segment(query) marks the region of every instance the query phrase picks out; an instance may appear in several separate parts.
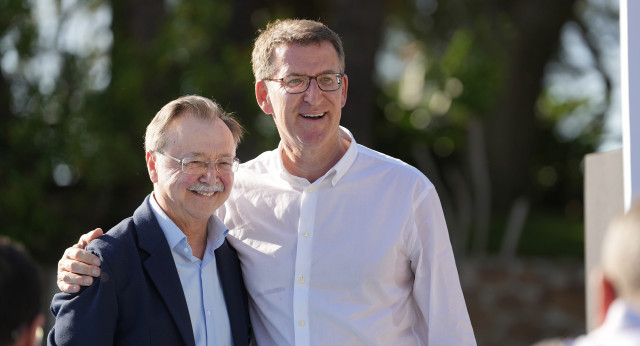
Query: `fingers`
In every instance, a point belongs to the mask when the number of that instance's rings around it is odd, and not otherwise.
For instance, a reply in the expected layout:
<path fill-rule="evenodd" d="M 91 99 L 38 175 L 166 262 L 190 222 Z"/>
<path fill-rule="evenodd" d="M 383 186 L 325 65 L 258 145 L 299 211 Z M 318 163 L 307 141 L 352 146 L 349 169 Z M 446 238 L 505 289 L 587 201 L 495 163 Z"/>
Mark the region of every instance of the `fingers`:
<path fill-rule="evenodd" d="M 81 286 L 90 286 L 93 282 L 93 277 L 100 277 L 100 259 L 96 256 L 87 251 L 73 247 L 66 250 L 62 259 L 58 262 L 57 281 L 57 285 L 62 292 L 73 293 L 78 292 Z"/>
<path fill-rule="evenodd" d="M 66 249 L 63 256 L 58 264 L 59 269 L 61 265 L 67 270 L 75 273 L 82 274 L 88 274 L 89 276 L 90 272 L 80 271 L 76 271 L 76 267 L 80 270 L 87 269 L 86 266 L 92 266 L 99 267 L 101 263 L 100 259 L 96 256 L 90 252 L 76 247 L 72 247 Z"/>
<path fill-rule="evenodd" d="M 75 259 L 81 257 L 85 261 L 92 262 L 94 258 L 99 265 L 100 262 L 98 257 L 84 250 L 73 248 L 68 248 L 63 257 L 58 263 L 57 280 L 57 286 L 62 292 L 71 293 L 79 292 L 80 286 L 90 286 L 93 282 L 93 276 L 98 277 L 100 276 L 100 267 L 78 261 Z"/>
<path fill-rule="evenodd" d="M 57 284 L 58 288 L 63 292 L 68 293 L 75 293 L 79 291 L 81 285 L 84 286 L 90 286 L 93 282 L 93 278 L 89 276 L 83 276 L 75 274 L 68 272 L 62 272 L 58 272 Z"/>
<path fill-rule="evenodd" d="M 61 292 L 68 293 L 75 293 L 79 291 L 80 286 L 78 285 L 76 285 L 68 284 L 62 281 L 58 280 L 57 283 L 57 285 Z"/>
<path fill-rule="evenodd" d="M 89 276 L 98 277 L 100 276 L 100 267 L 93 265 L 81 262 L 72 259 L 66 258 L 62 258 L 58 263 L 58 273 L 67 272 L 73 274 Z"/>
<path fill-rule="evenodd" d="M 58 263 L 57 280 L 57 285 L 60 290 L 67 293 L 74 293 L 79 291 L 81 286 L 90 286 L 93 282 L 93 277 L 100 277 L 100 267 L 101 262 L 99 258 L 84 249 L 91 241 L 103 235 L 102 229 L 97 228 L 81 236 L 78 243 L 66 249 L 63 256 Z"/>
<path fill-rule="evenodd" d="M 98 238 L 103 235 L 103 232 L 101 228 L 97 228 L 81 236 L 78 242 L 74 247 L 82 248 L 83 249 L 93 240 Z"/>

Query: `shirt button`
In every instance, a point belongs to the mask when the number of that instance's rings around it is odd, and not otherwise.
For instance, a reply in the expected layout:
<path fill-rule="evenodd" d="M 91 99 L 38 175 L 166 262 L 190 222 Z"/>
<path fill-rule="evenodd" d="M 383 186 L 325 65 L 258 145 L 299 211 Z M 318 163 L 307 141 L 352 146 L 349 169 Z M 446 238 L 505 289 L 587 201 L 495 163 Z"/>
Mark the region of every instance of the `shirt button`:
<path fill-rule="evenodd" d="M 302 275 L 300 278 L 299 276 L 298 282 L 301 284 L 303 284 L 305 281 L 304 277 Z"/>
<path fill-rule="evenodd" d="M 211 316 L 211 310 L 207 310 L 206 312 L 207 316 Z"/>
<path fill-rule="evenodd" d="M 189 249 L 188 248 L 184 248 L 184 252 L 187 253 L 189 252 Z"/>
<path fill-rule="evenodd" d="M 311 187 L 307 188 L 306 190 L 308 193 L 312 193 L 313 192 L 313 188 Z"/>
<path fill-rule="evenodd" d="M 302 327 L 305 325 L 305 321 L 303 320 L 299 320 L 298 323 L 299 326 Z"/>
<path fill-rule="evenodd" d="M 302 236 L 303 234 L 303 237 L 308 237 L 309 233 L 307 232 L 303 232 Z"/>

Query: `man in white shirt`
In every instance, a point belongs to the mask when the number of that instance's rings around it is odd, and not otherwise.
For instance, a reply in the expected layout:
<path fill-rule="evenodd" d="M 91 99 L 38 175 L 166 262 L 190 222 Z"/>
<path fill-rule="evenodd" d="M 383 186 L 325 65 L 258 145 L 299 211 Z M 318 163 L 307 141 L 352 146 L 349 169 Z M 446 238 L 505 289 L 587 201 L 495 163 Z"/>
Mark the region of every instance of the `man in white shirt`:
<path fill-rule="evenodd" d="M 343 48 L 339 36 L 319 22 L 304 20 L 283 20 L 269 24 L 256 40 L 252 58 L 257 103 L 265 113 L 272 115 L 281 138 L 280 146 L 242 165 L 236 176 L 234 190 L 227 203 L 217 213 L 231 229 L 228 239 L 238 252 L 250 298 L 250 314 L 255 340 L 260 345 L 355 345 L 359 344 L 442 345 L 475 345 L 475 339 L 463 297 L 442 209 L 433 184 L 418 170 L 400 161 L 357 144 L 349 131 L 339 126 L 342 109 L 346 102 L 348 85 Z M 79 250 L 67 251 L 59 266 L 61 289 L 76 288 L 83 278 L 69 272 L 73 257 L 90 264 Z M 75 272 L 89 273 L 89 267 L 79 265 Z"/>

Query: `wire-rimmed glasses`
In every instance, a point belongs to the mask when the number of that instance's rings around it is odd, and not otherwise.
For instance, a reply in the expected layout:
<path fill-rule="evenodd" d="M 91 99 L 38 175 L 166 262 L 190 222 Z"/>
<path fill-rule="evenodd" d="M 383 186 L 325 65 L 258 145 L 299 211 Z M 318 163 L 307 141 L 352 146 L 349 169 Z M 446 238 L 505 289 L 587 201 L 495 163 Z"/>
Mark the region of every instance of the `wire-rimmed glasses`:
<path fill-rule="evenodd" d="M 206 161 L 195 158 L 185 158 L 179 159 L 157 150 L 157 153 L 161 154 L 181 164 L 181 171 L 187 174 L 204 174 L 207 170 L 209 165 L 213 164 L 217 172 L 222 174 L 226 174 L 237 171 L 239 166 L 240 160 L 236 157 L 222 157 L 212 161 Z"/>

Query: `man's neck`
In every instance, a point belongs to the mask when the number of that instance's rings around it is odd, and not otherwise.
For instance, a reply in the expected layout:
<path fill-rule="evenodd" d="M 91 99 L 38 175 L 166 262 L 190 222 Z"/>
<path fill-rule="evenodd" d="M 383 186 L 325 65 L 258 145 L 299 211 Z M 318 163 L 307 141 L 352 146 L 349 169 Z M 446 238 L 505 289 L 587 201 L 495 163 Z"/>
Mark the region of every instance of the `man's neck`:
<path fill-rule="evenodd" d="M 184 233 L 187 238 L 187 242 L 191 248 L 193 256 L 194 256 L 202 260 L 206 248 L 207 242 L 207 236 L 208 232 L 207 228 L 208 222 L 191 222 L 187 223 L 176 220 L 169 216 L 179 229 Z"/>
<path fill-rule="evenodd" d="M 187 237 L 187 241 L 191 248 L 194 256 L 202 260 L 206 248 L 208 229 L 207 231 L 208 220 L 191 220 L 187 217 L 180 217 L 175 212 L 169 212 L 169 209 L 163 201 L 157 197 L 155 190 L 153 196 L 153 197 L 158 205 L 166 215 L 178 228 Z"/>
<path fill-rule="evenodd" d="M 335 144 L 328 148 L 297 148 L 291 147 L 284 143 L 282 151 L 282 158 L 285 169 L 291 174 L 295 176 L 307 179 L 311 184 L 326 174 L 344 155 L 348 149 L 351 143 L 349 137 L 338 136 Z"/>
<path fill-rule="evenodd" d="M 186 230 L 181 229 L 186 236 L 187 237 L 187 241 L 192 250 L 194 256 L 202 260 L 206 249 L 207 243 L 207 228 L 205 224 L 204 228 L 203 230 L 201 226 L 196 229 L 193 228 Z"/>

